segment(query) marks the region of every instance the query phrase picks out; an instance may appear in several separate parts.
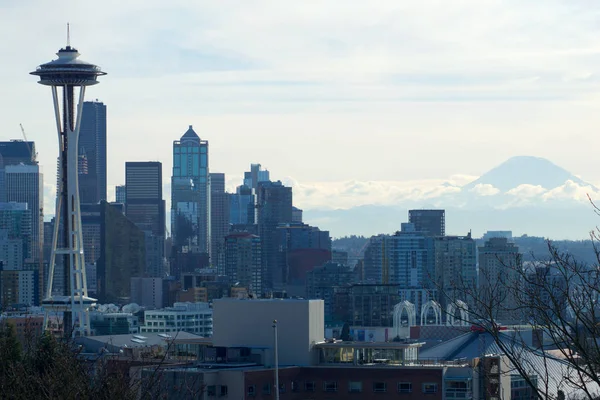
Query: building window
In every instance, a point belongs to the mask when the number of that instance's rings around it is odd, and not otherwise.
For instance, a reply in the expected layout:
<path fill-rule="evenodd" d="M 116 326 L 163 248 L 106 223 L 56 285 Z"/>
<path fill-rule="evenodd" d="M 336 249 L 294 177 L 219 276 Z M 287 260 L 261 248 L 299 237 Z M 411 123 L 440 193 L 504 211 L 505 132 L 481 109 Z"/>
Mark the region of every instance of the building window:
<path fill-rule="evenodd" d="M 323 384 L 323 390 L 326 392 L 337 392 L 337 382 L 335 381 L 325 381 Z"/>
<path fill-rule="evenodd" d="M 309 382 L 305 382 L 305 391 L 310 392 L 314 392 L 315 390 L 315 382 L 311 381 Z"/>
<path fill-rule="evenodd" d="M 348 391 L 354 393 L 358 393 L 362 392 L 362 382 L 360 381 L 350 381 L 349 384 Z"/>
<path fill-rule="evenodd" d="M 436 393 L 437 393 L 437 387 L 438 387 L 437 383 L 423 383 L 422 388 L 422 392 L 427 394 Z"/>
<path fill-rule="evenodd" d="M 387 384 L 384 382 L 374 382 L 373 385 L 373 392 L 386 392 L 387 390 Z"/>
<path fill-rule="evenodd" d="M 271 387 L 270 383 L 266 383 L 263 385 L 262 392 L 262 393 L 267 395 L 271 394 Z"/>
<path fill-rule="evenodd" d="M 401 393 L 412 393 L 412 383 L 408 382 L 399 382 L 398 385 L 398 392 Z"/>
<path fill-rule="evenodd" d="M 224 397 L 222 396 L 227 396 L 228 392 L 228 387 L 224 385 L 220 386 L 220 392 L 219 396 Z"/>
<path fill-rule="evenodd" d="M 300 390 L 300 386 L 298 382 L 296 381 L 292 381 L 291 384 L 291 388 L 292 392 L 299 392 Z"/>
<path fill-rule="evenodd" d="M 211 385 L 207 386 L 207 396 L 211 397 L 215 397 L 216 395 L 216 386 L 214 385 Z"/>

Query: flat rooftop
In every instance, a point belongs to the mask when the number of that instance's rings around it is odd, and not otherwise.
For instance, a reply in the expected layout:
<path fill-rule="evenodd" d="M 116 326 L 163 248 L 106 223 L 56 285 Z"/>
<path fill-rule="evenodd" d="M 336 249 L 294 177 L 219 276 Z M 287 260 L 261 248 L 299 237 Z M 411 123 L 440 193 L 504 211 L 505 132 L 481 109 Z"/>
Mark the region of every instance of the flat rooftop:
<path fill-rule="evenodd" d="M 346 348 L 369 349 L 400 349 L 418 347 L 422 347 L 426 342 L 365 342 L 343 341 L 337 341 L 335 342 L 322 342 L 315 344 L 315 348 Z"/>

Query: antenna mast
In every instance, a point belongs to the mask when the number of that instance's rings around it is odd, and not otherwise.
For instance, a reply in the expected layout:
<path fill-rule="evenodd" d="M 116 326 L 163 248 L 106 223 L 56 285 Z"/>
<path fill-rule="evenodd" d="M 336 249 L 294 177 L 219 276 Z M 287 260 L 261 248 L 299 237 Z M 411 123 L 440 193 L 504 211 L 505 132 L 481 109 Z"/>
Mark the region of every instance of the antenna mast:
<path fill-rule="evenodd" d="M 70 25 L 71 24 L 67 23 L 67 47 L 70 47 Z"/>

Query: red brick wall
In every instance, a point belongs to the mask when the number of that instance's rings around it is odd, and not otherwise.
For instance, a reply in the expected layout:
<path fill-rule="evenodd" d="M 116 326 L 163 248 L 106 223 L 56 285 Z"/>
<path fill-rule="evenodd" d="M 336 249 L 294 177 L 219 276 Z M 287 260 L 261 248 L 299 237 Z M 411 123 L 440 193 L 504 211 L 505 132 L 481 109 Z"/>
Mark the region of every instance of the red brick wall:
<path fill-rule="evenodd" d="M 285 392 L 280 394 L 280 400 L 295 400 L 362 399 L 408 399 L 412 400 L 419 399 L 442 399 L 442 368 L 380 368 L 368 367 L 364 368 L 338 367 L 294 367 L 279 369 L 279 383 L 285 385 Z M 255 396 L 248 396 L 246 392 L 245 398 L 251 400 L 274 400 L 274 370 L 269 370 L 247 371 L 245 377 L 245 393 L 250 385 L 255 385 Z M 433 382 L 438 384 L 438 391 L 434 394 L 422 394 L 422 384 L 426 382 Z M 412 382 L 412 394 L 399 394 L 396 387 L 399 382 Z M 362 381 L 362 393 L 350 393 L 348 389 L 350 381 Z M 373 392 L 373 382 L 384 382 L 388 385 L 386 393 Z M 337 381 L 337 392 L 325 392 L 323 386 L 326 381 Z M 306 392 L 305 387 L 305 382 L 315 382 L 315 392 Z M 263 386 L 266 382 L 271 384 L 271 395 L 263 394 Z M 298 382 L 299 392 L 292 392 L 292 381 Z"/>

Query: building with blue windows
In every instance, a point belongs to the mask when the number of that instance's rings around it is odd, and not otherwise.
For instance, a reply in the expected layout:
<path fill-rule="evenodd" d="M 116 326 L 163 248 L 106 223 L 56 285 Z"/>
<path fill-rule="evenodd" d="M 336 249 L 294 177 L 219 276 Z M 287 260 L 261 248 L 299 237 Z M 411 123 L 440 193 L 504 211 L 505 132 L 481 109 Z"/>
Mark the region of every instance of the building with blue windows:
<path fill-rule="evenodd" d="M 236 225 L 255 224 L 255 195 L 251 187 L 241 185 L 236 188 L 236 192 L 229 195 L 229 223 L 232 225 Z"/>
<path fill-rule="evenodd" d="M 208 141 L 200 139 L 190 124 L 188 129 L 180 139 L 173 142 L 173 159 L 171 217 L 171 231 L 174 245 L 181 251 L 199 253 L 208 253 L 210 248 L 209 198 L 210 194 L 209 183 L 208 152 Z"/>

